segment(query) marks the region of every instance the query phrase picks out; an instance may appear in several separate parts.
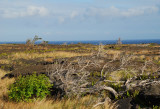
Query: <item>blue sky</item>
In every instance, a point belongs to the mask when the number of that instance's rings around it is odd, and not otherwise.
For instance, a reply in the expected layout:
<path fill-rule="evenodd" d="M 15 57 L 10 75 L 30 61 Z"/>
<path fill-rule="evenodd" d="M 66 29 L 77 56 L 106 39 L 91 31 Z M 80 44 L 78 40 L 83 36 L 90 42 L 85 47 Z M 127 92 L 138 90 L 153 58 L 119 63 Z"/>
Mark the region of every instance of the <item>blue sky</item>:
<path fill-rule="evenodd" d="M 117 37 L 121 37 L 121 39 L 160 39 L 160 0 L 0 0 L 0 41 L 24 41 L 29 38 L 33 38 L 36 34 L 37 35 L 45 40 L 52 41 L 58 41 L 63 40 L 61 41 L 76 40 L 114 40 L 119 38 Z"/>

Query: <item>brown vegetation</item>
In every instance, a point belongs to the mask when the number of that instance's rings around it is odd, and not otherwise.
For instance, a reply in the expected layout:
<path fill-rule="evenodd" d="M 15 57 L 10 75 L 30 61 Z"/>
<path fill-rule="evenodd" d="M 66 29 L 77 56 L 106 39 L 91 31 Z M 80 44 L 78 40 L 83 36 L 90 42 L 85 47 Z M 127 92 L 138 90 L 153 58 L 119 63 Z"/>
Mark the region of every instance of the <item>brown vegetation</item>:
<path fill-rule="evenodd" d="M 1 83 L 0 88 L 0 104 L 1 108 L 8 109 L 6 108 L 18 109 L 23 108 L 28 109 L 53 108 L 57 109 L 62 108 L 68 109 L 72 108 L 81 109 L 89 109 L 94 107 L 98 109 L 104 108 L 109 109 L 117 107 L 117 104 L 113 104 L 106 96 L 110 96 L 109 92 L 113 93 L 116 97 L 124 94 L 136 84 L 131 81 L 137 78 L 145 78 L 149 76 L 151 77 L 150 80 L 154 78 L 158 78 L 160 67 L 159 45 L 151 46 L 146 44 L 142 45 L 100 45 L 100 46 L 88 44 L 82 44 L 60 45 L 49 45 L 45 46 L 41 45 L 29 46 L 21 44 L 4 44 L 0 46 L 0 76 L 5 78 L 0 80 Z M 9 84 L 14 83 L 14 78 L 10 79 L 5 77 L 15 77 L 19 75 L 26 75 L 31 74 L 36 71 L 38 73 L 44 73 L 49 76 L 51 81 L 55 84 L 55 88 L 59 88 L 64 89 L 65 93 L 67 96 L 75 94 L 81 98 L 74 98 L 58 100 L 52 100 L 51 98 L 47 98 L 41 101 L 36 101 L 33 103 L 16 103 L 8 101 L 7 92 Z M 137 81 L 136 85 L 139 86 L 143 83 L 148 82 L 146 83 L 153 84 L 148 81 L 142 81 L 142 83 Z M 118 87 L 123 87 L 123 90 L 119 91 Z M 81 97 L 83 94 L 88 96 Z M 58 84 L 59 79 L 61 85 Z"/>

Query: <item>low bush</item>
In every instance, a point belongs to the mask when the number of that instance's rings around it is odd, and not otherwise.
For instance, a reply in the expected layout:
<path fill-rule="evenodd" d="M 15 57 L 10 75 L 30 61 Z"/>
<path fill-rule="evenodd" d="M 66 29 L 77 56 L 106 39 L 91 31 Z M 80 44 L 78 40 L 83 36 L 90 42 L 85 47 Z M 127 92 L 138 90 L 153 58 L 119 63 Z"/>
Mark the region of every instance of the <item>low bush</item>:
<path fill-rule="evenodd" d="M 41 98 L 39 99 L 45 98 L 48 94 L 49 96 L 50 92 L 49 90 L 52 86 L 49 81 L 49 78 L 43 74 L 36 76 L 36 74 L 32 74 L 34 75 L 28 75 L 24 77 L 20 76 L 15 82 L 15 83 L 10 86 L 9 91 L 9 99 L 17 102 L 20 101 L 32 101 L 34 99 Z"/>

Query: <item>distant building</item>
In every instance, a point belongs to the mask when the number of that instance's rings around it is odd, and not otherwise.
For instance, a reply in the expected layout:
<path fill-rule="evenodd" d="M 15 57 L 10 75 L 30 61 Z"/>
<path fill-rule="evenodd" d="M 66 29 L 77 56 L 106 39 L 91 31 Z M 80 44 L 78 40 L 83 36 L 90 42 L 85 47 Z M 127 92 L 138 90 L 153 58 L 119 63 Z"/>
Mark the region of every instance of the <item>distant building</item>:
<path fill-rule="evenodd" d="M 118 45 L 122 44 L 120 37 L 117 42 Z"/>

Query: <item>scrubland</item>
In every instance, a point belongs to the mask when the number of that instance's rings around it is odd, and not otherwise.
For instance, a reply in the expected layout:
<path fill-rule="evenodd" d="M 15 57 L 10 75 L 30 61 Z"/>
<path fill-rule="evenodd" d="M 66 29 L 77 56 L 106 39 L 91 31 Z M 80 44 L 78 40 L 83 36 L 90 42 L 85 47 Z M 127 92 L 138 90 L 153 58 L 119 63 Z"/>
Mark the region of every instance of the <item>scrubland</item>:
<path fill-rule="evenodd" d="M 85 96 L 77 97 L 70 97 L 66 98 L 64 97 L 55 99 L 54 96 L 49 96 L 44 99 L 40 100 L 35 100 L 32 102 L 14 102 L 8 99 L 8 91 L 10 84 L 13 84 L 16 78 L 20 75 L 24 76 L 30 74 L 34 72 L 41 73 L 47 73 L 53 72 L 53 69 L 64 70 L 52 64 L 56 65 L 60 63 L 65 63 L 64 68 L 69 68 L 68 72 L 73 70 L 76 72 L 77 69 L 81 71 L 77 73 L 81 77 L 85 76 L 80 74 L 84 72 L 89 74 L 87 81 L 88 85 L 93 87 L 98 88 L 96 85 L 101 78 L 105 80 L 99 84 L 111 87 L 117 92 L 122 89 L 121 85 L 124 85 L 123 81 L 127 82 L 126 81 L 131 78 L 140 76 L 142 78 L 146 78 L 150 75 L 154 78 L 158 78 L 160 69 L 160 45 L 139 44 L 123 45 L 100 45 L 82 44 L 60 45 L 49 45 L 45 46 L 39 45 L 31 46 L 20 44 L 1 44 L 0 47 L 0 108 L 3 109 L 64 109 L 93 109 L 91 108 L 100 109 L 114 109 L 118 108 L 117 100 L 109 95 L 108 92 L 102 92 L 107 96 L 112 99 L 103 100 L 101 103 L 97 94 L 85 94 Z M 69 84 L 64 84 L 66 89 L 71 85 Z M 74 65 L 70 67 L 66 67 L 70 65 Z M 65 81 L 69 82 L 64 78 Z M 78 92 L 75 91 L 75 93 L 80 93 Z"/>

